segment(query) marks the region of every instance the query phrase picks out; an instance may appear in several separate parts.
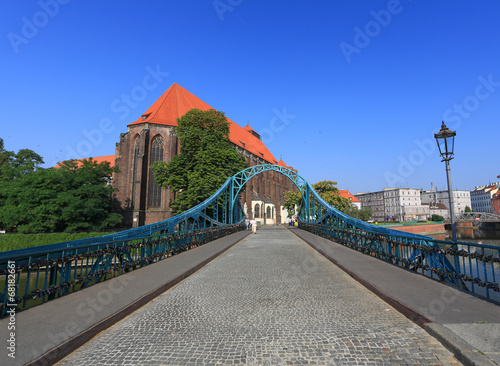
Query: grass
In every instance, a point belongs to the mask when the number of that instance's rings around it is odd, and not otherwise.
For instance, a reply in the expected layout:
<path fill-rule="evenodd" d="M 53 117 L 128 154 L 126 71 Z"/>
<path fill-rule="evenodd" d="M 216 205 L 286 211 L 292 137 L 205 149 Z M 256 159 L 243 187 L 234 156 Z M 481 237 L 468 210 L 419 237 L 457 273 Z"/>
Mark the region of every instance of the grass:
<path fill-rule="evenodd" d="M 83 232 L 81 233 L 58 233 L 36 234 L 17 234 L 19 233 L 11 234 L 0 234 L 0 252 L 4 252 L 14 250 L 27 248 L 63 242 L 100 236 L 110 233 L 94 232 L 87 233 Z"/>

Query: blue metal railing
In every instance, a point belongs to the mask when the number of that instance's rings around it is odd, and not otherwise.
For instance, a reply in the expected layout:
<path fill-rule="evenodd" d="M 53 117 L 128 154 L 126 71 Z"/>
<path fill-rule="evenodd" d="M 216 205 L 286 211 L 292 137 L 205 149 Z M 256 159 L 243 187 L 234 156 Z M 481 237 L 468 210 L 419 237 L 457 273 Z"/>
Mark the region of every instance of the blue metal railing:
<path fill-rule="evenodd" d="M 0 253 L 0 316 L 5 314 L 8 308 L 15 307 L 18 311 L 81 289 L 131 270 L 150 264 L 184 250 L 191 248 L 244 228 L 243 221 L 244 217 L 239 200 L 231 208 L 227 198 L 232 189 L 232 177 L 230 177 L 215 193 L 202 203 L 178 215 L 163 221 L 103 236 L 29 248 Z"/>
<path fill-rule="evenodd" d="M 375 226 L 350 217 L 331 206 L 315 191 L 308 182 L 310 194 L 309 210 L 300 210 L 299 215 L 301 223 L 299 227 L 357 250 L 402 267 L 413 270 L 424 275 L 447 282 L 452 285 L 496 301 L 500 301 L 500 247 L 462 242 L 453 243 L 449 241 L 440 241 L 427 236 L 403 232 L 391 229 Z"/>
<path fill-rule="evenodd" d="M 1 253 L 0 264 L 0 287 L 3 291 L 0 296 L 0 314 L 4 315 L 9 308 L 15 307 L 16 311 L 23 310 L 30 307 L 82 289 L 92 285 L 130 271 L 156 262 L 176 254 L 240 230 L 244 228 L 243 223 L 238 224 L 187 231 L 180 231 L 169 234 L 158 234 L 136 239 L 117 240 L 94 244 L 81 244 L 66 248 L 56 245 L 38 247 Z"/>
<path fill-rule="evenodd" d="M 265 164 L 248 168 L 227 179 L 221 188 L 205 201 L 181 214 L 160 222 L 100 237 L 0 253 L 0 292 L 0 315 L 4 315 L 10 305 L 23 309 L 81 289 L 123 273 L 157 261 L 189 248 L 242 229 L 244 216 L 240 203 L 239 194 L 249 179 L 258 174 L 271 170 L 282 174 L 294 182 L 303 197 L 299 213 L 300 227 L 365 253 L 394 264 L 443 281 L 486 297 L 500 301 L 500 291 L 498 283 L 500 276 L 500 247 L 467 243 L 453 244 L 449 242 L 435 240 L 431 237 L 375 226 L 350 217 L 331 206 L 315 191 L 313 187 L 293 170 L 270 164 Z"/>

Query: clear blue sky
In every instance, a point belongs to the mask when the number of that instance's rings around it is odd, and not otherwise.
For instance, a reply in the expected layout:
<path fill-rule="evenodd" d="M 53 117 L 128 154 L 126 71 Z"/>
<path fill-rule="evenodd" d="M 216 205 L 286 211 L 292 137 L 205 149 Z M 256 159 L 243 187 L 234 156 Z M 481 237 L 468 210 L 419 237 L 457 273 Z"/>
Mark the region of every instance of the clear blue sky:
<path fill-rule="evenodd" d="M 252 1 L 248 0 L 118 1 L 87 1 L 65 0 L 17 1 L 9 0 L 0 4 L 0 80 L 1 136 L 8 150 L 32 149 L 43 157 L 48 167 L 64 159 L 114 154 L 120 135 L 175 81 L 243 127 L 248 122 L 263 138 L 272 153 L 297 169 L 302 176 L 312 183 L 325 179 L 338 181 L 338 187 L 352 192 L 373 191 L 392 186 L 430 189 L 431 182 L 440 189 L 446 189 L 445 167 L 438 154 L 433 134 L 439 130 L 442 119 L 457 132 L 455 158 L 451 163 L 454 189 L 468 189 L 494 181 L 500 173 L 499 155 L 500 117 L 500 2 L 492 0 L 474 2 L 461 0 L 435 1 L 412 0 L 390 1 Z"/>

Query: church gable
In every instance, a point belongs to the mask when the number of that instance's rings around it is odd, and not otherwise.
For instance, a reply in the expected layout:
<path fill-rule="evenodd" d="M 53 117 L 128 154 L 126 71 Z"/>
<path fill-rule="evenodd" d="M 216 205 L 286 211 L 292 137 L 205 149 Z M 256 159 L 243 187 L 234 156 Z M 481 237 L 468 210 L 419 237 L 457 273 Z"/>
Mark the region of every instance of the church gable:
<path fill-rule="evenodd" d="M 129 129 L 146 124 L 154 124 L 168 126 L 177 126 L 177 118 L 181 117 L 193 108 L 204 110 L 215 109 L 176 83 L 175 83 L 143 114 L 139 119 L 128 125 Z M 262 159 L 268 163 L 277 164 L 276 159 L 261 140 L 259 135 L 252 129 L 248 126 L 243 128 L 229 119 L 230 127 L 230 140 L 232 143 Z"/>
<path fill-rule="evenodd" d="M 129 131 L 121 135 L 116 147 L 116 163 L 120 170 L 114 177 L 113 185 L 117 190 L 115 197 L 117 211 L 121 212 L 127 225 L 140 226 L 169 218 L 174 214 L 170 206 L 177 194 L 168 188 L 157 187 L 150 165 L 154 162 L 161 160 L 168 162 L 179 153 L 180 146 L 174 130 L 178 119 L 194 108 L 208 110 L 213 108 L 177 84 L 173 84 L 145 113 L 137 120 L 127 125 Z M 284 191 L 294 189 L 293 184 L 280 175 L 273 172 L 266 172 L 250 180 L 248 187 L 242 194 L 242 202 L 251 204 L 251 196 L 253 192 L 268 201 L 267 205 L 273 205 L 272 211 L 263 204 L 262 216 L 269 222 L 281 219 L 278 208 L 283 198 Z M 282 160 L 278 162 L 260 139 L 259 135 L 250 126 L 242 127 L 228 119 L 230 130 L 230 140 L 238 152 L 244 156 L 250 166 L 266 163 L 276 164 L 286 166 Z M 253 208 L 249 208 L 249 214 L 253 215 Z"/>

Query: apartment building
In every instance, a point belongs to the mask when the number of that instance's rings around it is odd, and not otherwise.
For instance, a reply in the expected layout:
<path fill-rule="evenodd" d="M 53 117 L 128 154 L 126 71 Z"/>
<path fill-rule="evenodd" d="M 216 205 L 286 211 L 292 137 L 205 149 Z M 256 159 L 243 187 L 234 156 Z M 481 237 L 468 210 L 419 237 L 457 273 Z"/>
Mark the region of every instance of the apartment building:
<path fill-rule="evenodd" d="M 495 183 L 491 183 L 485 186 L 479 186 L 470 192 L 471 199 L 472 211 L 475 212 L 493 213 L 492 200 L 495 195 L 499 193 L 500 182 Z"/>
<path fill-rule="evenodd" d="M 386 217 L 385 213 L 384 198 L 384 194 L 382 190 L 378 192 L 366 192 L 358 193 L 354 196 L 361 202 L 361 208 L 368 207 L 372 208 L 372 219 L 375 221 L 385 221 Z"/>
<path fill-rule="evenodd" d="M 420 190 L 409 188 L 384 188 L 384 199 L 386 218 L 390 221 L 403 221 L 424 220 L 428 220 L 429 211 L 428 207 L 421 205 Z"/>
<path fill-rule="evenodd" d="M 361 207 L 371 207 L 373 212 L 373 220 L 378 221 L 401 221 L 424 220 L 428 219 L 429 215 L 429 206 L 421 205 L 420 194 L 420 190 L 409 188 L 386 188 L 382 191 L 356 194 L 356 196 L 361 202 Z"/>
<path fill-rule="evenodd" d="M 500 216 L 500 192 L 498 192 L 492 196 L 492 211 L 495 215 Z"/>
<path fill-rule="evenodd" d="M 443 204 L 448 211 L 447 215 L 440 215 L 446 218 L 449 218 L 449 194 L 447 190 L 445 191 L 434 191 L 421 191 L 421 200 L 422 204 L 428 204 L 432 205 L 437 206 L 437 204 Z M 452 194 L 454 203 L 454 212 L 455 216 L 466 211 L 464 210 L 467 206 L 472 209 L 471 200 L 471 192 L 463 190 L 453 190 Z"/>

